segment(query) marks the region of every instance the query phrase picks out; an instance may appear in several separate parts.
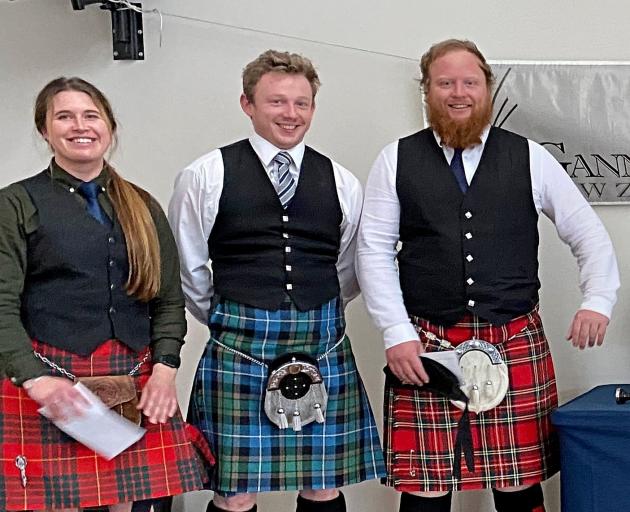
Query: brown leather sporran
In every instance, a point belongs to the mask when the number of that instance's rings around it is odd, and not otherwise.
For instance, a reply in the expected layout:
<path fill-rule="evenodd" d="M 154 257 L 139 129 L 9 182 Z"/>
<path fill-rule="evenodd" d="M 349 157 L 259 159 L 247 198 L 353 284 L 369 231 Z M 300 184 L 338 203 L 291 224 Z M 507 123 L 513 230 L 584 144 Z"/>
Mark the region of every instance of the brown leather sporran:
<path fill-rule="evenodd" d="M 77 379 L 93 393 L 109 408 L 120 415 L 139 426 L 140 426 L 142 413 L 137 407 L 139 401 L 134 379 L 131 375 L 119 375 L 115 376 L 104 376 L 82 377 Z"/>

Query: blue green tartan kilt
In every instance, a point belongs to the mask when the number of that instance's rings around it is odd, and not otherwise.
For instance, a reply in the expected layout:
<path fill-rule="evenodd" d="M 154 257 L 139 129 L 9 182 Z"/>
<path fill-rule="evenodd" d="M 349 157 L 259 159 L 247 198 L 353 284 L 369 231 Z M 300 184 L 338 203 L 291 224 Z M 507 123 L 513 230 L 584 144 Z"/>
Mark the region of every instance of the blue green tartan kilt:
<path fill-rule="evenodd" d="M 191 420 L 206 436 L 217 459 L 209 488 L 226 496 L 238 493 L 288 490 L 337 488 L 384 475 L 384 463 L 376 425 L 352 352 L 349 338 L 344 334 L 345 322 L 339 302 L 336 298 L 312 311 L 301 312 L 287 299 L 280 310 L 274 311 L 258 309 L 221 299 L 211 312 L 210 325 L 211 337 L 198 366 L 191 399 Z M 303 352 L 320 359 L 319 366 L 329 397 L 324 423 L 310 423 L 297 432 L 290 428 L 282 430 L 269 421 L 264 411 L 264 399 L 268 370 L 261 362 L 268 363 L 286 352 Z"/>

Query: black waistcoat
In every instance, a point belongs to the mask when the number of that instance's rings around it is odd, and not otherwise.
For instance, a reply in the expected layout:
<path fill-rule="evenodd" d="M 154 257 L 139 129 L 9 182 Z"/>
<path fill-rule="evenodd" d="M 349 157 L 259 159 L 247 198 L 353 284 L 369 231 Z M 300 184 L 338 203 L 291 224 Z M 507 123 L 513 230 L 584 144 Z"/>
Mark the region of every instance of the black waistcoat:
<path fill-rule="evenodd" d="M 454 324 L 468 311 L 499 326 L 517 316 L 530 311 L 538 301 L 538 246 L 537 213 L 533 203 L 528 143 L 526 139 L 505 130 L 492 128 L 490 132 L 477 170 L 466 194 L 462 194 L 441 149 L 437 143 L 431 130 L 425 129 L 399 141 L 396 186 L 401 208 L 400 223 L 400 239 L 403 245 L 398 257 L 401 288 L 408 313 L 445 325 Z"/>
<path fill-rule="evenodd" d="M 336 267 L 340 243 L 340 228 L 342 213 L 337 194 L 332 164 L 329 159 L 306 146 L 296 193 L 287 209 L 283 209 L 266 171 L 247 139 L 221 148 L 225 171 L 218 213 L 208 241 L 216 293 L 225 298 L 248 305 L 269 310 L 278 310 L 287 293 L 300 310 L 310 310 L 338 295 L 340 291 Z"/>
<path fill-rule="evenodd" d="M 125 239 L 117 221 L 112 229 L 100 224 L 88 214 L 84 204 L 69 191 L 69 187 L 51 179 L 45 171 L 21 182 L 29 194 L 38 212 L 39 228 L 27 236 L 27 268 L 21 310 L 22 323 L 30 336 L 53 346 L 82 355 L 89 355 L 104 341 L 115 338 L 137 351 L 149 344 L 150 337 L 149 305 L 128 296 L 124 288 L 128 275 L 128 264 Z"/>

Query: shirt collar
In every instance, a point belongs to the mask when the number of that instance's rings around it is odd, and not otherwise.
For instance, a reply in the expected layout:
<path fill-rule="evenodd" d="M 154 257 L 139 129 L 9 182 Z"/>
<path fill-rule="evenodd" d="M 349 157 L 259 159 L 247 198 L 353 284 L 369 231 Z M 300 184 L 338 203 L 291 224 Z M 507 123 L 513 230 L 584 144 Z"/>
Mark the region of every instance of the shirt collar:
<path fill-rule="evenodd" d="M 280 152 L 285 152 L 289 153 L 298 170 L 300 170 L 305 150 L 305 145 L 303 141 L 292 148 L 288 149 L 282 149 L 278 148 L 256 133 L 253 133 L 249 138 L 249 142 L 263 164 L 266 168 L 270 168 L 273 158 Z"/>
<path fill-rule="evenodd" d="M 83 181 L 72 175 L 56 163 L 55 159 L 53 158 L 48 168 L 52 178 L 69 187 L 77 188 Z M 92 181 L 105 189 L 111 178 L 107 166 L 104 166 L 100 174 L 95 178 Z"/>

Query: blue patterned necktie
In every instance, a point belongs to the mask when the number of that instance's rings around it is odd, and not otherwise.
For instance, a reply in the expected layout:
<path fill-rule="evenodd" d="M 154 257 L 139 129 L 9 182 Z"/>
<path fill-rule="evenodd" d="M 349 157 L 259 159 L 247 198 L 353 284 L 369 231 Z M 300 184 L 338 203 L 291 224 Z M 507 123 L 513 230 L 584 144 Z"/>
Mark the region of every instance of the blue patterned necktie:
<path fill-rule="evenodd" d="M 454 155 L 450 163 L 450 167 L 462 193 L 466 193 L 468 186 L 466 178 L 465 173 L 462 156 L 463 148 L 456 148 L 454 151 Z"/>
<path fill-rule="evenodd" d="M 86 199 L 87 204 L 86 208 L 89 214 L 100 223 L 107 226 L 111 226 L 111 222 L 103 210 L 98 201 L 98 196 L 102 189 L 96 182 L 83 182 L 78 188 L 79 193 Z"/>
<path fill-rule="evenodd" d="M 273 158 L 273 169 L 276 179 L 274 185 L 280 201 L 285 210 L 295 193 L 296 184 L 290 172 L 291 156 L 285 152 L 280 152 Z"/>

